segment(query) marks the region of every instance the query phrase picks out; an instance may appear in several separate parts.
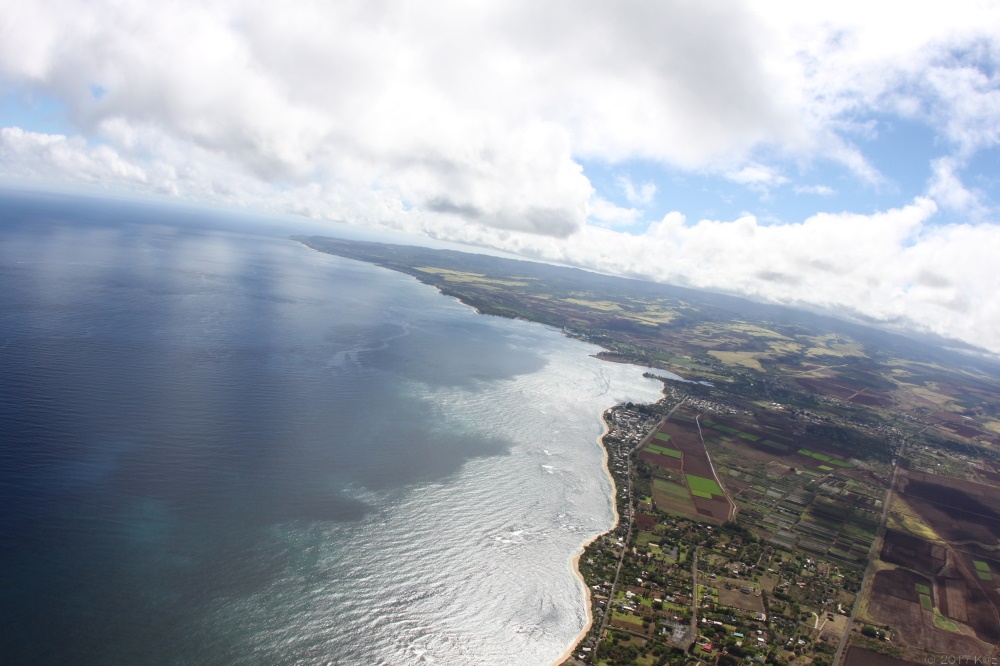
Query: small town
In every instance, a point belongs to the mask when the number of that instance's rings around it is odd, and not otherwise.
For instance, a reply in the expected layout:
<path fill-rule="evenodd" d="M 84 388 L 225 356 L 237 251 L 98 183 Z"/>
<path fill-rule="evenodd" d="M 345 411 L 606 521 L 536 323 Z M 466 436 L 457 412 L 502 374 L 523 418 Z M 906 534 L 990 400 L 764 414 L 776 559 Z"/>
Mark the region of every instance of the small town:
<path fill-rule="evenodd" d="M 757 663 L 829 665 L 846 628 L 862 575 L 862 567 L 841 565 L 766 542 L 735 520 L 714 524 L 654 510 L 650 498 L 642 496 L 642 475 L 632 477 L 636 451 L 667 414 L 689 398 L 668 384 L 664 399 L 654 405 L 619 405 L 604 414 L 609 429 L 604 441 L 616 486 L 619 523 L 613 531 L 599 537 L 586 548 L 579 567 L 588 584 L 593 621 L 590 632 L 567 663 L 732 664 Z"/>

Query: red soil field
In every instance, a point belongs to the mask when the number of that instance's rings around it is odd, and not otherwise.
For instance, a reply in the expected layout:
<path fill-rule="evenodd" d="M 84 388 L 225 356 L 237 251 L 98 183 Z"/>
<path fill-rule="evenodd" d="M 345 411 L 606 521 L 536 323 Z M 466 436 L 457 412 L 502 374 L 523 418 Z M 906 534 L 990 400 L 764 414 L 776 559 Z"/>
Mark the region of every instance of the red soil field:
<path fill-rule="evenodd" d="M 646 531 L 652 530 L 658 523 L 656 516 L 643 513 L 636 513 L 635 519 L 639 530 Z"/>
<path fill-rule="evenodd" d="M 708 499 L 694 496 L 693 501 L 699 514 L 707 518 L 711 518 L 720 522 L 724 522 L 729 518 L 731 510 L 730 503 L 723 499 Z"/>

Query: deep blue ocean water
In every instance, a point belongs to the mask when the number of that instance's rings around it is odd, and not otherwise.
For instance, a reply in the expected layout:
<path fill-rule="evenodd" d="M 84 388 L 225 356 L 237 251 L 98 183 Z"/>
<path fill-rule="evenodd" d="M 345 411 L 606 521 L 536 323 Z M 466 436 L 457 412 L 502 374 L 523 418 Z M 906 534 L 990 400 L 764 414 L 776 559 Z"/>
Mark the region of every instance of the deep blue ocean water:
<path fill-rule="evenodd" d="M 239 220 L 199 219 L 186 211 L 75 199 L 0 197 L 0 663 L 103 664 L 545 664 L 558 657 L 584 625 L 583 590 L 569 562 L 584 541 L 611 525 L 610 485 L 602 466 L 599 411 L 621 400 L 655 400 L 660 387 L 635 368 L 591 359 L 596 349 L 538 325 L 483 316 L 406 276 L 310 250 L 284 237 L 282 230 L 242 232 Z"/>

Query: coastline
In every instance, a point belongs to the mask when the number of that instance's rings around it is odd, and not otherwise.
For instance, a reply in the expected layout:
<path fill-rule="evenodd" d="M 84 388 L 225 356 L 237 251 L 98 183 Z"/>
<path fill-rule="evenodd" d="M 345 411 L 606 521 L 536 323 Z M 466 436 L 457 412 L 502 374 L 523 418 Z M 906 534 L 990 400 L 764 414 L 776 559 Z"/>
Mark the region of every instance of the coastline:
<path fill-rule="evenodd" d="M 591 591 L 584 578 L 579 566 L 580 561 L 587 548 L 598 539 L 614 530 L 620 524 L 620 515 L 617 510 L 617 485 L 609 466 L 610 458 L 603 439 L 611 431 L 604 414 L 609 410 L 605 409 L 600 414 L 603 432 L 596 438 L 602 452 L 602 460 L 603 468 L 611 484 L 610 500 L 614 517 L 614 521 L 606 531 L 595 535 L 582 544 L 570 562 L 571 569 L 581 583 L 585 594 L 586 624 L 563 653 L 556 660 L 552 662 L 552 666 L 559 666 L 572 658 L 575 651 L 591 630 L 594 620 L 591 599 Z"/>

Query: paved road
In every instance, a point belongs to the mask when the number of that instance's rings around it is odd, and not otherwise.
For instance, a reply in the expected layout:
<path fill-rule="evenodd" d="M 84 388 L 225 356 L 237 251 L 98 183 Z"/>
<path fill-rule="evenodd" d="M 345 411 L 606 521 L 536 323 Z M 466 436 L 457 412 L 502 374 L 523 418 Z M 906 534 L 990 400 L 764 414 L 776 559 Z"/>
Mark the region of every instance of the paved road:
<path fill-rule="evenodd" d="M 698 569 L 697 564 L 700 551 L 700 546 L 696 546 L 693 557 L 692 566 L 692 616 L 690 624 L 691 642 L 687 648 L 689 650 L 697 638 L 698 604 L 699 606 L 698 583 Z"/>

